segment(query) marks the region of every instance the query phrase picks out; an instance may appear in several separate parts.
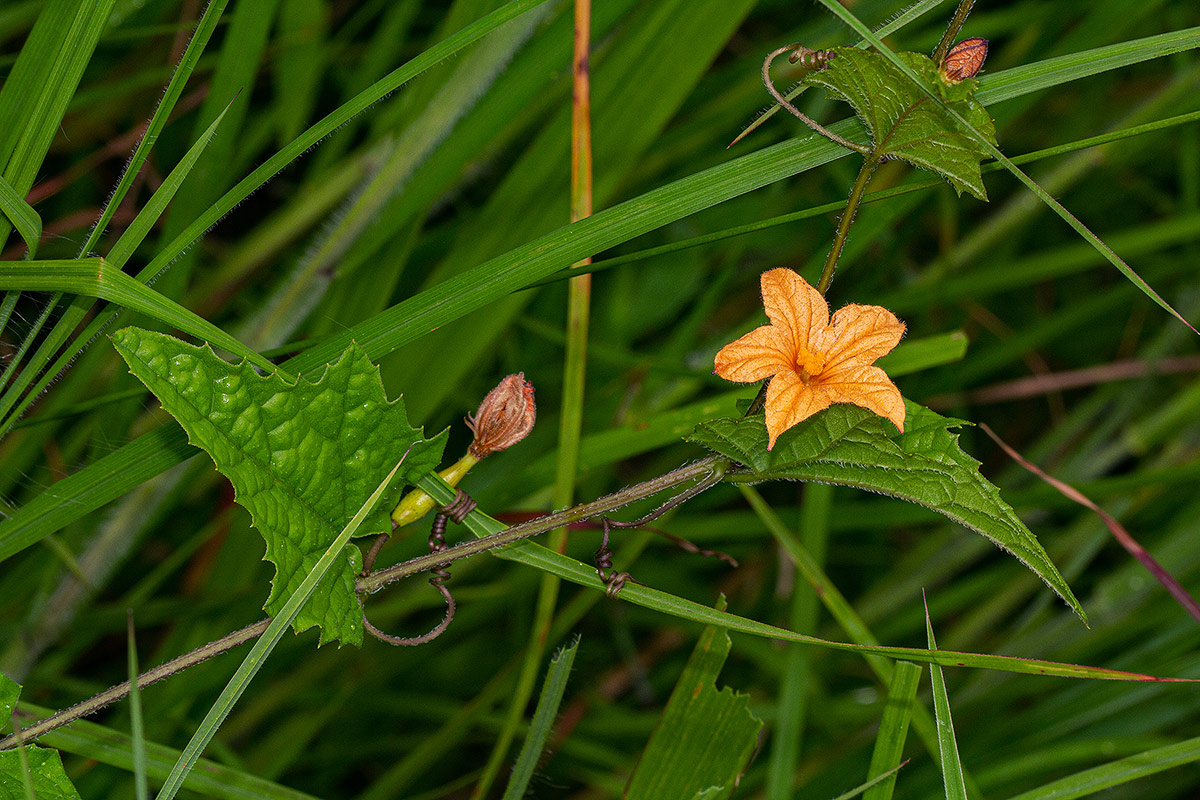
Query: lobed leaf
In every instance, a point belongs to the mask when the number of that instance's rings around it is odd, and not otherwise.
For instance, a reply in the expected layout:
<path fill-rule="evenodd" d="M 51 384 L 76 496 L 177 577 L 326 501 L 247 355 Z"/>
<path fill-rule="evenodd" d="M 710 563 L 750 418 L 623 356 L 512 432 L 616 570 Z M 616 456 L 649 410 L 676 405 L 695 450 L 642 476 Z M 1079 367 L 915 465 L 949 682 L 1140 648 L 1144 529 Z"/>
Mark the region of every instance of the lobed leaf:
<path fill-rule="evenodd" d="M 1000 496 L 998 489 L 978 472 L 979 462 L 961 450 L 952 429 L 968 423 L 946 418 L 906 400 L 906 429 L 903 434 L 870 411 L 851 405 L 834 405 L 781 435 L 773 450 L 767 451 L 768 435 L 761 416 L 719 419 L 699 425 L 689 439 L 747 466 L 753 481 L 778 480 L 818 481 L 875 491 L 925 506 L 987 537 L 1031 569 L 1086 622 L 1086 614 L 1034 535 Z"/>
<path fill-rule="evenodd" d="M 408 423 L 403 400 L 388 401 L 376 366 L 355 343 L 315 381 L 286 379 L 277 373 L 260 376 L 248 362 L 228 364 L 207 347 L 194 347 L 169 336 L 129 327 L 113 334 L 113 343 L 130 368 L 188 433 L 189 440 L 209 453 L 266 540 L 266 558 L 277 570 L 265 610 L 274 617 L 335 539 L 346 521 L 356 512 L 395 462 L 411 446 L 399 476 L 411 483 L 438 465 L 446 434 L 428 440 Z M 297 633 L 319 625 L 321 642 L 362 643 L 362 609 L 353 586 L 362 561 L 357 547 L 347 546 L 294 621 Z M 365 522 L 357 536 L 386 531 L 388 505 Z"/>
<path fill-rule="evenodd" d="M 980 161 L 991 156 L 989 150 L 930 99 L 887 59 L 877 53 L 844 47 L 835 49 L 836 55 L 825 68 L 811 72 L 802 83 L 824 88 L 832 97 L 843 100 L 852 106 L 870 134 L 876 154 L 902 159 L 920 168 L 935 172 L 947 180 L 960 195 L 964 189 L 980 199 L 987 199 L 980 169 Z M 970 79 L 952 87 L 941 80 L 937 66 L 926 56 L 904 51 L 899 57 L 929 85 L 935 86 L 946 103 L 995 145 L 994 122 L 983 105 L 972 97 L 976 83 Z"/>

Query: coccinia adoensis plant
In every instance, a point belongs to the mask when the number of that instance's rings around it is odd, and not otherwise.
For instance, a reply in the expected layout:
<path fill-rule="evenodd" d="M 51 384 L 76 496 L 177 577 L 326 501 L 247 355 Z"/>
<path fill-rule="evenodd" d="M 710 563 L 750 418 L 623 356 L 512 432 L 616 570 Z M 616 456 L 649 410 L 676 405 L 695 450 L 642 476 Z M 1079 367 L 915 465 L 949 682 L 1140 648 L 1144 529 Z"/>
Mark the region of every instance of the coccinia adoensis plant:
<path fill-rule="evenodd" d="M 321 643 L 361 645 L 365 633 L 390 644 L 411 646 L 430 642 L 449 628 L 455 609 L 447 567 L 455 561 L 489 550 L 667 614 L 785 638 L 794 634 L 643 586 L 615 568 L 607 537 L 612 529 L 639 527 L 721 482 L 746 485 L 769 481 L 813 481 L 871 491 L 929 508 L 991 540 L 1027 566 L 1083 619 L 1083 608 L 1039 542 L 959 445 L 955 421 L 906 400 L 892 378 L 876 362 L 898 347 L 907 329 L 896 315 L 839 283 L 834 313 L 828 293 L 867 187 L 880 164 L 897 160 L 938 175 L 958 191 L 986 200 L 980 164 L 995 145 L 994 122 L 974 95 L 989 43 L 978 36 L 949 46 L 961 25 L 959 18 L 933 56 L 899 53 L 903 69 L 879 52 L 843 47 L 819 50 L 793 44 L 772 51 L 761 66 L 766 88 L 780 105 L 818 133 L 862 158 L 823 267 L 813 284 L 791 268 L 766 265 L 758 280 L 767 323 L 741 335 L 712 354 L 715 374 L 738 384 L 763 384 L 744 414 L 705 420 L 685 438 L 697 448 L 694 462 L 592 501 L 509 527 L 482 512 L 459 485 L 482 459 L 525 440 L 537 419 L 533 386 L 522 373 L 510 375 L 488 393 L 467 423 L 474 437 L 461 459 L 438 472 L 448 437 L 411 426 L 403 399 L 389 400 L 376 364 L 359 345 L 350 345 L 317 376 L 227 361 L 207 346 L 196 347 L 162 334 L 127 327 L 110 338 L 127 365 L 227 478 L 266 543 L 266 558 L 276 569 L 263 609 L 274 618 L 323 563 L 312 598 L 293 619 L 296 632 L 318 627 Z M 364 599 L 398 580 L 425 575 L 447 603 L 445 617 L 430 633 L 413 637 L 386 635 L 367 619 Z M 805 72 L 799 91 L 816 87 L 851 106 L 862 122 L 862 131 L 822 125 L 803 113 L 770 82 L 773 60 L 784 54 Z M 550 530 L 591 520 L 604 531 L 594 568 L 550 551 L 510 546 Z M 433 512 L 428 552 L 379 569 L 375 563 L 382 548 Z M 0 741 L 0 751 L 15 747 L 124 695 L 115 690 Z M 176 672 L 262 634 L 265 624 L 241 630 L 178 661 Z M 835 643 L 834 647 L 937 663 L 946 659 L 934 649 L 893 649 Z M 614 520 L 621 508 L 671 492 L 675 493 L 639 520 Z M 1042 672 L 1128 679 L 1130 674 L 1042 662 Z M 448 522 L 464 524 L 476 538 L 452 545 L 445 541 Z M 374 535 L 371 546 L 330 547 L 342 537 Z M 411 489 L 379 484 L 403 452 L 397 480 Z M 366 502 L 383 494 L 378 512 L 367 515 Z M 345 528 L 346 520 L 361 513 L 362 527 Z"/>

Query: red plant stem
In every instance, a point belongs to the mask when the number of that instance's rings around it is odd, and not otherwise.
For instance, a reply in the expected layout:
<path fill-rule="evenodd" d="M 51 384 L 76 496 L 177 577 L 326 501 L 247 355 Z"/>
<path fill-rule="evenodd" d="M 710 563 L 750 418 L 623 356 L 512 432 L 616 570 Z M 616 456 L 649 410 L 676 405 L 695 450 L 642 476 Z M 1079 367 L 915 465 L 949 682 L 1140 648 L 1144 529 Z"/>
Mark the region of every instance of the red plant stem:
<path fill-rule="evenodd" d="M 1024 457 L 1002 440 L 986 424 L 980 423 L 980 428 L 990 437 L 1017 463 L 1057 490 L 1064 496 L 1096 513 L 1117 541 L 1160 583 L 1193 618 L 1200 622 L 1200 605 L 1159 562 L 1132 537 L 1117 520 L 1080 492 L 1068 484 L 1049 475 Z"/>

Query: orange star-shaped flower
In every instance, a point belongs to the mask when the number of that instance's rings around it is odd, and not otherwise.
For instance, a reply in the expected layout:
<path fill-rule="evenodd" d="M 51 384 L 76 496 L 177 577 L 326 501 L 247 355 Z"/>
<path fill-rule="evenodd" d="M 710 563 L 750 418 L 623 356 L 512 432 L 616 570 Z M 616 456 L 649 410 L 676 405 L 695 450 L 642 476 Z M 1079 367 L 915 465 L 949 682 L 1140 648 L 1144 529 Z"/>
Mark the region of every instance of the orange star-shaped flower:
<path fill-rule="evenodd" d="M 730 381 L 746 383 L 771 378 L 766 397 L 766 421 L 770 450 L 783 432 L 835 403 L 856 404 L 890 420 L 902 433 L 906 412 L 900 392 L 883 370 L 871 364 L 896 347 L 906 328 L 890 311 L 878 306 L 850 304 L 837 311 L 830 320 L 826 299 L 794 271 L 780 267 L 761 275 L 762 299 L 771 324 L 758 328 L 723 348 L 715 357 L 715 373 Z"/>

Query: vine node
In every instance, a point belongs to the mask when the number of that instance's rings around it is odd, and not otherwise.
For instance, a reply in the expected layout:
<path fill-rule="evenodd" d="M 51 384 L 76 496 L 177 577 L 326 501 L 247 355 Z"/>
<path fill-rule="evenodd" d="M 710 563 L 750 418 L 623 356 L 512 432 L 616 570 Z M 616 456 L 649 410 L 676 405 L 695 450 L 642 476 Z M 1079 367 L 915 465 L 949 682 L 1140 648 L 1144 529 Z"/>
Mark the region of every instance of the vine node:
<path fill-rule="evenodd" d="M 367 618 L 364 611 L 363 621 L 366 631 L 379 640 L 394 646 L 412 646 L 424 644 L 434 640 L 446 630 L 454 618 L 456 604 L 452 595 L 444 584 L 452 577 L 445 565 L 436 565 L 430 571 L 429 583 L 442 594 L 446 602 L 446 611 L 442 620 L 426 634 L 414 637 L 400 637 L 385 633 L 372 624 Z M 428 542 L 430 553 L 441 553 L 447 549 L 445 530 L 449 519 L 460 525 L 466 517 L 476 506 L 475 501 L 460 488 L 451 502 L 441 507 L 434 517 Z M 378 548 L 373 546 L 371 551 L 377 554 Z M 375 558 L 370 558 L 372 565 Z"/>

